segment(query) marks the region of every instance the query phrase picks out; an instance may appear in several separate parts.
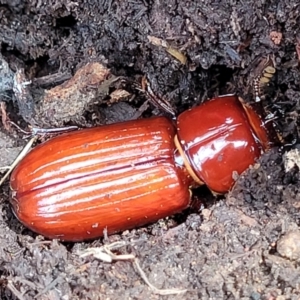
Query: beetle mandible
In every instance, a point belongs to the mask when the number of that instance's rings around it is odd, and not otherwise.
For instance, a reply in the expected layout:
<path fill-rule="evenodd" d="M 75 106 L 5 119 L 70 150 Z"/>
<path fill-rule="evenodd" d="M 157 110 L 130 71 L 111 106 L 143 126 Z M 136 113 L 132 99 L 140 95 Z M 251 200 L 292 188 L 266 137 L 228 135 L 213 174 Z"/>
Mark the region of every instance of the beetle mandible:
<path fill-rule="evenodd" d="M 235 95 L 227 95 L 210 100 L 199 106 L 186 111 L 179 115 L 175 123 L 166 117 L 158 117 L 137 120 L 86 129 L 60 135 L 37 146 L 20 162 L 13 172 L 10 181 L 13 195 L 11 201 L 15 215 L 26 227 L 49 238 L 57 238 L 67 241 L 79 241 L 101 237 L 105 228 L 110 234 L 150 223 L 183 210 L 190 205 L 190 188 L 205 183 L 213 192 L 224 193 L 234 185 L 233 172 L 242 173 L 266 150 L 270 147 L 268 132 L 263 121 L 254 110 Z"/>

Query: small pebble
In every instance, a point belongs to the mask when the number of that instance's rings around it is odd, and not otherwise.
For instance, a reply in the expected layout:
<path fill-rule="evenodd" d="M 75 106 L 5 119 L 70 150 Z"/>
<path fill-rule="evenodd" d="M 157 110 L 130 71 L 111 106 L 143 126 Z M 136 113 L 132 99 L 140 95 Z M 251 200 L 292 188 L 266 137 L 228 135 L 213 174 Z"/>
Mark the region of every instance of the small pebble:
<path fill-rule="evenodd" d="M 287 172 L 289 171 L 297 165 L 299 169 L 300 167 L 300 151 L 297 149 L 293 149 L 291 150 L 285 154 L 284 155 L 284 161 L 285 171 Z"/>
<path fill-rule="evenodd" d="M 277 250 L 280 255 L 289 259 L 292 260 L 300 261 L 300 231 L 299 230 L 295 231 L 291 231 L 287 233 L 277 241 Z"/>

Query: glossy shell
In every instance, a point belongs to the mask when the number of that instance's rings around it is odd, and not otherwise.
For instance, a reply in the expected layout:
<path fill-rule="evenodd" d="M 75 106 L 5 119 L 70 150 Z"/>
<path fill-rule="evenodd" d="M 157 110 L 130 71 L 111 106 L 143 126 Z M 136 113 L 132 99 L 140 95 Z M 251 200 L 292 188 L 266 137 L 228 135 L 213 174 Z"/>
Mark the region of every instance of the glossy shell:
<path fill-rule="evenodd" d="M 70 241 L 78 241 L 103 236 L 103 232 L 106 228 L 109 234 L 152 222 L 180 211 L 189 206 L 190 194 L 188 188 L 188 181 L 180 167 L 175 165 L 174 158 L 174 127 L 168 119 L 161 117 L 156 118 L 133 121 L 84 130 L 62 135 L 52 139 L 36 147 L 21 161 L 12 174 L 11 179 L 11 187 L 13 191 L 12 204 L 15 215 L 26 226 L 32 230 L 50 238 L 57 238 Z"/>
<path fill-rule="evenodd" d="M 258 116 L 252 111 L 250 107 L 244 106 L 237 96 L 224 96 L 206 102 L 199 106 L 184 112 L 178 117 L 177 123 L 179 140 L 190 164 L 200 180 L 207 184 L 210 189 L 218 193 L 223 193 L 228 191 L 234 183 L 234 172 L 240 174 L 248 168 L 261 154 L 263 149 L 267 147 L 268 140 L 267 135 L 262 122 Z"/>

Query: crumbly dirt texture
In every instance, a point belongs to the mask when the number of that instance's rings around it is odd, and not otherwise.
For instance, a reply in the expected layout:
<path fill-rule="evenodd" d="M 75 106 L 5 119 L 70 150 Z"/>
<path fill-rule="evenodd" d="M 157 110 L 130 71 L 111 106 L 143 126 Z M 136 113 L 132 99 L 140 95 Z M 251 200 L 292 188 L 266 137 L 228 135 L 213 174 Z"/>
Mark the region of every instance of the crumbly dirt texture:
<path fill-rule="evenodd" d="M 26 77 L 32 83 L 22 88 L 29 88 L 36 107 L 43 107 L 39 101 L 46 92 L 71 79 L 76 72 L 89 63 L 99 63 L 121 81 L 107 91 L 113 95 L 98 99 L 92 85 L 78 93 L 81 102 L 74 103 L 76 97 L 62 106 L 68 113 L 80 106 L 80 112 L 74 120 L 83 127 L 158 114 L 158 110 L 145 104 L 146 98 L 135 86 L 146 75 L 154 91 L 169 101 L 178 112 L 199 104 L 205 100 L 221 94 L 236 93 L 249 102 L 253 101 L 252 75 L 255 61 L 272 54 L 276 64 L 276 71 L 264 93 L 264 105 L 268 112 L 275 115 L 277 128 L 286 147 L 276 147 L 261 157 L 259 161 L 240 177 L 232 191 L 223 197 L 213 198 L 205 193 L 202 210 L 190 210 L 151 225 L 94 241 L 82 243 L 63 243 L 45 239 L 24 228 L 12 214 L 9 204 L 10 191 L 7 183 L 0 188 L 0 205 L 2 213 L 0 217 L 0 299 L 199 299 L 300 299 L 299 243 L 300 207 L 299 145 L 300 81 L 299 65 L 300 57 L 300 5 L 298 0 L 284 1 L 172 1 L 57 1 L 53 0 L 35 1 L 1 0 L 0 5 L 0 41 L 1 57 L 0 100 L 7 105 L 1 112 L 2 122 L 0 129 L 1 167 L 10 163 L 25 143 L 20 134 L 6 122 L 6 116 L 25 129 L 29 119 L 27 110 L 33 103 L 20 108 L 12 90 L 14 73 L 24 68 Z M 105 263 L 90 256 L 80 258 L 79 253 L 85 249 L 111 243 L 124 240 L 128 245 L 117 250 L 116 254 L 134 254 L 151 283 L 159 289 L 187 289 L 184 294 L 164 296 L 157 294 L 146 285 L 130 260 Z M 40 124 L 51 124 L 47 108 L 52 106 L 51 101 L 44 111 L 39 111 L 35 121 Z M 82 106 L 82 98 L 85 92 L 92 98 L 87 107 Z M 72 123 L 73 118 L 63 120 Z M 204 192 L 200 190 L 197 199 Z"/>

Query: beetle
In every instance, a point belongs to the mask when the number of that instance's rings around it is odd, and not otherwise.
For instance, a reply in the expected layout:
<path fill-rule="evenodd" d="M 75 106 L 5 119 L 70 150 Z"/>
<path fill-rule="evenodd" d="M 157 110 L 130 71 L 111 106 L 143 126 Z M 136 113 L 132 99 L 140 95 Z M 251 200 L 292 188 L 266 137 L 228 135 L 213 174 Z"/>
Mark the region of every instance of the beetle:
<path fill-rule="evenodd" d="M 233 172 L 242 173 L 265 151 L 270 148 L 271 144 L 268 131 L 262 118 L 240 98 L 234 95 L 227 95 L 215 98 L 180 114 L 175 122 L 163 116 L 136 120 L 80 130 L 60 135 L 39 145 L 29 152 L 13 171 L 10 181 L 12 192 L 11 203 L 14 214 L 26 227 L 49 238 L 56 238 L 66 241 L 80 241 L 102 237 L 105 230 L 110 234 L 141 226 L 181 211 L 189 206 L 191 197 L 190 189 L 205 183 L 214 193 L 225 193 L 234 185 Z"/>

